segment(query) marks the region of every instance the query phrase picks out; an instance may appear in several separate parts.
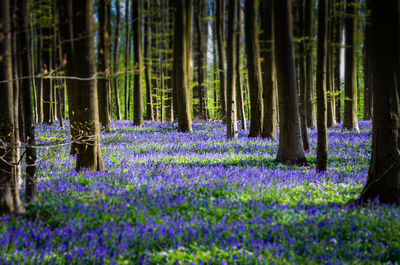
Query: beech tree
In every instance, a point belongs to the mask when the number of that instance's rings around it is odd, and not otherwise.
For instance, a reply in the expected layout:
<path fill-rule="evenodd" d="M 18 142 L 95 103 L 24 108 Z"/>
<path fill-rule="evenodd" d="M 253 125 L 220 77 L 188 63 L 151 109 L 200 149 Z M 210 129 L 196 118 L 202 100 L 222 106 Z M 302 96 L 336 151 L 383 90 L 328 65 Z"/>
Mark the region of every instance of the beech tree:
<path fill-rule="evenodd" d="M 173 51 L 174 55 L 173 68 L 173 84 L 176 97 L 178 116 L 178 131 L 183 132 L 192 132 L 192 122 L 190 110 L 190 104 L 189 77 L 188 66 L 190 63 L 190 40 L 191 18 L 192 7 L 191 0 L 175 0 L 174 21 L 174 44 Z"/>
<path fill-rule="evenodd" d="M 248 77 L 251 107 L 250 128 L 249 137 L 261 137 L 263 122 L 263 104 L 262 91 L 263 87 L 262 82 L 262 76 L 260 58 L 260 53 L 258 37 L 257 8 L 258 10 L 258 0 L 245 0 L 245 14 L 244 18 L 245 22 L 245 43 L 247 59 Z"/>
<path fill-rule="evenodd" d="M 357 44 L 357 10 L 358 0 L 347 0 L 346 3 L 345 28 L 345 68 L 344 91 L 345 92 L 344 109 L 343 128 L 348 130 L 352 130 L 359 131 L 357 113 Z"/>
<path fill-rule="evenodd" d="M 73 20 L 68 20 L 70 32 L 66 28 L 62 32 L 62 39 L 68 39 L 72 36 L 74 40 L 70 47 L 67 45 L 64 51 L 66 58 L 70 58 L 66 64 L 66 75 L 76 77 L 67 86 L 71 122 L 70 120 L 71 131 L 75 131 L 75 139 L 74 137 L 76 152 L 76 171 L 84 170 L 93 171 L 105 170 L 100 144 L 99 112 L 97 83 L 94 77 L 96 72 L 94 51 L 93 0 L 88 0 L 84 1 L 78 0 L 71 0 L 71 4 L 63 8 L 69 8 L 73 11 L 66 10 L 65 15 L 71 12 Z M 83 39 L 82 36 L 88 36 Z"/>
<path fill-rule="evenodd" d="M 235 0 L 228 0 L 228 30 L 227 47 L 226 45 L 227 53 L 227 139 L 238 138 L 238 131 L 236 117 L 236 80 L 237 76 L 236 69 L 236 49 L 237 49 L 235 40 L 237 31 L 236 15 L 237 1 Z"/>
<path fill-rule="evenodd" d="M 276 160 L 287 164 L 303 164 L 307 163 L 302 145 L 299 117 L 298 101 L 298 97 L 296 85 L 297 80 L 296 78 L 293 49 L 292 20 L 291 0 L 274 0 L 273 4 L 274 18 L 274 34 L 277 76 L 279 105 L 279 120 L 280 126 L 279 145 Z"/>
<path fill-rule="evenodd" d="M 226 101 L 227 99 L 225 83 L 225 53 L 224 40 L 225 32 L 224 28 L 225 22 L 224 16 L 225 12 L 225 0 L 216 0 L 216 36 L 217 40 L 218 58 L 219 83 L 219 90 L 220 88 L 219 95 L 220 107 L 221 119 L 226 122 Z"/>
<path fill-rule="evenodd" d="M 133 35 L 134 57 L 135 72 L 134 75 L 134 115 L 133 124 L 137 126 L 143 126 L 143 114 L 142 91 L 142 74 L 143 68 L 142 57 L 141 30 L 142 32 L 141 23 L 141 18 L 140 14 L 141 2 L 140 0 L 133 0 L 132 7 L 132 23 Z"/>
<path fill-rule="evenodd" d="M 17 161 L 16 156 L 17 149 L 14 134 L 13 96 L 13 89 L 12 82 L 0 82 L 0 96 L 2 100 L 2 104 L 0 104 L 0 138 L 1 142 L 0 155 L 2 158 L 0 162 L 0 214 L 17 213 L 23 212 L 23 210 L 19 196 L 19 190 L 18 179 L 16 173 L 16 165 Z M 11 48 L 10 31 L 10 17 L 9 13 L 10 9 L 10 5 L 9 0 L 4 0 L 0 2 L 0 24 L 2 25 L 0 28 L 0 52 L 1 56 L 0 61 L 0 81 L 12 80 Z"/>
<path fill-rule="evenodd" d="M 400 144 L 399 140 L 400 122 L 398 118 L 400 114 L 400 101 L 398 96 L 400 89 L 399 79 L 400 37 L 399 27 L 400 23 L 399 14 L 400 0 L 387 0 L 384 4 L 378 0 L 371 0 L 371 31 L 370 46 L 373 80 L 373 118 L 371 163 L 369 168 L 367 180 L 359 199 L 359 202 L 364 203 L 368 201 L 377 199 L 382 203 L 400 203 Z"/>
<path fill-rule="evenodd" d="M 327 167 L 328 146 L 327 125 L 327 102 L 326 87 L 327 73 L 328 41 L 328 0 L 319 0 L 318 5 L 318 35 L 317 58 L 317 71 L 316 80 L 317 90 L 316 88 L 317 96 L 317 154 L 316 171 L 326 171 Z"/>

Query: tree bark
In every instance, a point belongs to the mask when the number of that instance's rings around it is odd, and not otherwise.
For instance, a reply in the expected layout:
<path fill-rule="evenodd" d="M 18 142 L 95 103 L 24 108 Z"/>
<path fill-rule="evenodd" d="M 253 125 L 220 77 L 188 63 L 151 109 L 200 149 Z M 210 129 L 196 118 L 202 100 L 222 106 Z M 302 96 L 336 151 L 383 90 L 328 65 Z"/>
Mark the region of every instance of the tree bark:
<path fill-rule="evenodd" d="M 398 95 L 400 89 L 399 82 L 400 76 L 399 71 L 400 47 L 400 21 L 399 17 L 400 4 L 400 0 L 387 0 L 383 5 L 381 0 L 372 0 L 370 5 L 371 7 L 371 36 L 370 40 L 371 62 L 374 66 L 372 69 L 373 79 L 373 115 L 372 144 L 371 162 L 367 180 L 358 202 L 363 203 L 377 199 L 381 203 L 394 203 L 398 204 L 400 201 L 400 159 L 399 155 L 400 149 L 399 135 L 400 131 L 399 108 L 400 103 Z"/>
<path fill-rule="evenodd" d="M 146 10 L 147 14 L 145 18 L 144 27 L 144 56 L 145 66 L 144 73 L 145 71 L 146 93 L 146 119 L 149 120 L 153 121 L 154 119 L 153 111 L 152 94 L 152 90 L 150 73 L 151 67 L 151 56 L 150 49 L 151 51 L 150 42 L 151 29 L 150 26 L 150 14 L 151 10 L 150 9 L 149 0 L 145 0 L 144 3 L 144 9 Z"/>
<path fill-rule="evenodd" d="M 4 83 L 0 83 L 0 96 L 2 100 L 2 104 L 0 104 L 0 138 L 3 142 L 0 151 L 0 156 L 4 159 L 0 159 L 0 214 L 19 213 L 24 212 L 20 201 L 18 179 L 16 175 L 16 153 L 17 151 L 15 147 L 16 144 L 14 136 L 13 95 L 13 89 L 12 82 L 6 82 Z M 0 60 L 0 81 L 8 80 L 12 80 L 11 50 L 10 29 L 10 5 L 9 0 L 4 0 L 0 2 L 0 23 L 3 25 L 0 28 L 0 36 L 4 37 L 0 40 L 0 53 L 2 56 Z"/>
<path fill-rule="evenodd" d="M 280 128 L 279 145 L 276 160 L 287 164 L 304 164 L 308 163 L 305 157 L 301 140 L 301 135 L 299 118 L 298 99 L 296 84 L 296 77 L 293 50 L 292 23 L 291 0 L 274 0 L 273 4 L 274 16 L 274 33 L 277 76 L 279 104 L 279 114 Z"/>
<path fill-rule="evenodd" d="M 313 64 L 314 66 L 313 59 L 313 0 L 305 0 L 305 26 L 304 24 L 305 32 L 305 39 L 306 57 L 305 61 L 306 65 L 306 77 L 305 81 L 306 89 L 306 105 L 307 123 L 307 127 L 312 129 L 316 128 L 315 105 L 314 93 L 313 76 Z"/>
<path fill-rule="evenodd" d="M 364 68 L 363 66 L 364 74 L 364 120 L 370 120 L 372 116 L 372 92 L 373 88 L 372 87 L 373 83 L 372 76 L 372 68 L 373 66 L 371 62 L 370 48 L 371 40 L 371 23 L 370 18 L 368 16 L 365 24 L 364 45 L 363 49 L 364 53 Z M 371 4 L 371 0 L 367 0 L 366 8 L 369 12 Z"/>
<path fill-rule="evenodd" d="M 328 42 L 328 0 L 319 0 L 318 15 L 318 36 L 317 59 L 317 78 L 316 82 L 317 88 L 316 90 L 317 94 L 317 154 L 316 171 L 321 172 L 326 171 L 327 167 L 328 148 L 327 125 L 327 97 L 326 92 L 327 78 L 327 74 Z"/>
<path fill-rule="evenodd" d="M 142 92 L 142 74 L 143 68 L 142 57 L 141 30 L 142 32 L 141 23 L 141 18 L 140 14 L 141 2 L 140 0 L 133 0 L 132 9 L 132 22 L 133 36 L 134 58 L 135 71 L 134 74 L 134 115 L 133 124 L 136 126 L 143 126 L 143 115 Z"/>
<path fill-rule="evenodd" d="M 116 0 L 116 18 L 115 33 L 113 57 L 114 57 L 114 73 L 116 74 L 113 79 L 114 83 L 114 91 L 116 110 L 116 116 L 118 120 L 121 120 L 120 99 L 119 96 L 119 73 L 118 75 L 119 67 L 119 58 L 118 49 L 120 30 L 120 21 L 121 17 L 120 10 L 120 4 L 119 0 Z"/>
<path fill-rule="evenodd" d="M 26 146 L 26 152 L 25 156 L 26 162 L 26 202 L 37 201 L 36 188 L 36 151 L 33 145 L 35 145 L 35 130 L 33 116 L 31 85 L 33 82 L 33 78 L 26 78 L 20 81 L 21 87 L 20 85 L 21 96 L 24 113 L 24 134 L 25 136 L 23 140 Z M 21 0 L 17 0 L 17 17 L 21 19 L 18 20 L 18 29 L 19 33 L 17 41 L 18 41 L 18 55 L 21 66 L 21 76 L 26 77 L 32 76 L 31 61 L 31 49 L 30 34 L 28 30 L 30 26 L 29 19 L 29 2 Z"/>
<path fill-rule="evenodd" d="M 224 17 L 225 11 L 225 0 L 216 0 L 216 26 L 218 58 L 219 84 L 220 91 L 219 96 L 221 112 L 221 118 L 224 123 L 226 120 L 226 101 L 227 99 L 225 83 L 225 49 L 224 42 L 225 36 L 224 31 L 225 21 Z"/>
<path fill-rule="evenodd" d="M 93 4 L 93 0 L 82 1 L 80 0 L 72 0 L 73 25 L 72 30 L 74 41 L 72 46 L 72 50 L 67 49 L 66 52 L 70 51 L 72 53 L 66 55 L 67 59 L 73 57 L 71 62 L 66 64 L 66 72 L 68 76 L 75 76 L 81 79 L 75 80 L 68 88 L 69 107 L 71 110 L 72 119 L 70 124 L 71 130 L 76 130 L 76 134 L 79 139 L 75 144 L 76 148 L 76 170 L 79 171 L 83 170 L 94 171 L 104 170 L 105 169 L 100 147 L 100 139 L 99 114 L 96 79 L 91 77 L 96 73 L 94 47 Z M 62 39 L 67 39 L 71 35 L 65 32 L 66 36 L 62 36 Z M 81 38 L 81 36 L 89 36 L 85 38 Z"/>
<path fill-rule="evenodd" d="M 305 35 L 304 20 L 305 22 L 305 5 L 303 0 L 299 5 L 298 12 L 299 10 L 299 35 L 301 39 L 299 43 L 299 47 L 300 57 L 298 62 L 299 66 L 299 108 L 301 128 L 302 141 L 304 150 L 309 152 L 310 146 L 308 137 L 307 124 L 307 115 L 306 111 L 307 97 L 306 89 L 307 91 L 306 82 L 306 52 L 307 54 L 305 42 L 303 38 Z"/>
<path fill-rule="evenodd" d="M 126 0 L 125 5 L 125 52 L 124 56 L 125 60 L 125 66 L 124 87 L 124 117 L 127 121 L 129 118 L 129 107 L 128 109 L 129 103 L 129 94 L 130 88 L 128 71 L 130 58 L 130 51 L 129 24 L 129 10 L 130 10 L 129 6 L 130 0 Z"/>
<path fill-rule="evenodd" d="M 260 52 L 258 40 L 258 27 L 257 18 L 258 0 L 245 0 L 245 39 L 247 59 L 249 88 L 250 92 L 251 112 L 251 119 L 249 137 L 261 137 L 263 122 L 263 107 L 262 88 L 263 90 L 262 82 L 262 78 L 260 58 Z"/>
<path fill-rule="evenodd" d="M 191 24 L 191 14 L 191 0 L 176 0 L 175 2 L 174 19 L 174 60 L 173 65 L 174 71 L 173 78 L 174 90 L 176 91 L 178 116 L 178 131 L 183 132 L 192 132 L 192 122 L 190 112 L 190 94 L 188 84 L 188 67 L 190 55 L 190 34 L 187 34 L 190 32 Z"/>
<path fill-rule="evenodd" d="M 348 0 L 346 3 L 345 32 L 345 75 L 344 88 L 345 92 L 344 109 L 343 128 L 348 130 L 352 130 L 359 131 L 357 115 L 357 46 L 357 10 L 356 5 L 358 4 L 358 0 Z"/>
<path fill-rule="evenodd" d="M 262 9 L 263 14 L 261 17 L 261 25 L 263 34 L 261 36 L 262 40 L 261 44 L 263 45 L 262 50 L 263 63 L 262 66 L 263 74 L 262 78 L 263 84 L 263 100 L 264 114 L 262 136 L 264 138 L 273 139 L 273 140 L 277 139 L 276 100 L 277 93 L 275 83 L 276 82 L 274 66 L 274 57 L 273 52 L 274 48 L 273 43 L 273 21 L 272 0 L 262 0 Z"/>
<path fill-rule="evenodd" d="M 339 122 L 341 121 L 341 97 L 342 93 L 341 88 L 341 71 L 342 57 L 341 59 L 342 51 L 342 46 L 343 24 L 343 14 L 344 0 L 335 0 L 335 6 L 334 35 L 334 40 L 333 38 L 334 44 L 333 48 L 334 50 L 334 73 L 335 91 L 337 95 L 336 98 L 336 121 Z"/>
<path fill-rule="evenodd" d="M 109 55 L 109 50 L 107 45 L 109 37 L 108 27 L 107 27 L 109 16 L 108 18 L 107 4 L 106 2 L 111 0 L 98 0 L 98 16 L 99 24 L 98 59 L 98 71 L 101 75 L 99 76 L 103 77 L 97 81 L 98 88 L 99 112 L 99 117 L 101 124 L 101 130 L 109 131 L 109 121 L 110 123 L 109 114 L 109 107 L 108 76 L 110 72 L 108 67 Z"/>
<path fill-rule="evenodd" d="M 242 25 L 242 18 L 241 12 L 242 14 L 241 5 L 241 1 L 239 1 L 237 11 L 237 21 L 238 27 L 237 25 L 236 44 L 236 59 L 237 57 L 236 64 L 236 69 L 237 77 L 236 81 L 237 97 L 237 112 L 240 116 L 241 123 L 241 127 L 244 131 L 245 130 L 247 129 L 245 112 L 244 107 L 243 91 L 241 81 L 241 43 L 242 43 L 241 39 L 242 29 L 241 31 Z"/>
<path fill-rule="evenodd" d="M 238 136 L 238 131 L 236 117 L 236 80 L 237 76 L 236 69 L 236 49 L 237 49 L 235 40 L 237 32 L 236 27 L 237 27 L 236 14 L 237 3 L 236 0 L 228 0 L 228 31 L 226 51 L 227 59 L 227 139 L 236 139 Z"/>

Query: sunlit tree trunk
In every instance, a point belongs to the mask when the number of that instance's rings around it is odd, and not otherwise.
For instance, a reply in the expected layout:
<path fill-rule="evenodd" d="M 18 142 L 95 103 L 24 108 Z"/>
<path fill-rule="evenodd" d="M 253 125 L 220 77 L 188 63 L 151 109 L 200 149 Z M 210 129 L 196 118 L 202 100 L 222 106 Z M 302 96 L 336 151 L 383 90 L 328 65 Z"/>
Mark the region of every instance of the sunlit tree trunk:
<path fill-rule="evenodd" d="M 244 106 L 243 92 L 241 78 L 241 52 L 242 36 L 241 38 L 242 32 L 242 18 L 241 1 L 239 1 L 237 11 L 237 21 L 238 27 L 237 25 L 236 44 L 236 59 L 237 57 L 236 64 L 236 70 L 237 76 L 236 80 L 237 111 L 238 117 L 241 121 L 241 127 L 244 131 L 247 128 L 246 121 Z"/>
<path fill-rule="evenodd" d="M 116 111 L 116 115 L 118 120 L 122 119 L 121 118 L 120 102 L 119 93 L 119 77 L 118 73 L 119 69 L 119 59 L 118 48 L 119 44 L 120 26 L 120 20 L 121 16 L 120 11 L 120 4 L 119 0 L 116 0 L 116 21 L 115 30 L 114 49 L 113 53 L 114 61 L 114 72 L 118 75 L 115 75 L 113 79 L 114 83 L 114 92 Z"/>
<path fill-rule="evenodd" d="M 313 69 L 313 33 L 313 0 L 305 0 L 305 25 L 304 25 L 306 41 L 305 40 L 306 58 L 306 70 L 305 68 L 306 74 L 305 84 L 306 88 L 306 103 L 307 123 L 307 127 L 312 128 L 316 128 L 315 106 L 314 91 L 313 78 L 314 80 Z"/>
<path fill-rule="evenodd" d="M 216 34 L 217 38 L 218 60 L 219 82 L 219 86 L 220 90 L 219 97 L 221 111 L 221 118 L 225 123 L 226 119 L 226 99 L 227 101 L 225 82 L 225 48 L 224 46 L 225 32 L 224 28 L 225 24 L 224 13 L 225 15 L 225 0 L 216 0 Z"/>

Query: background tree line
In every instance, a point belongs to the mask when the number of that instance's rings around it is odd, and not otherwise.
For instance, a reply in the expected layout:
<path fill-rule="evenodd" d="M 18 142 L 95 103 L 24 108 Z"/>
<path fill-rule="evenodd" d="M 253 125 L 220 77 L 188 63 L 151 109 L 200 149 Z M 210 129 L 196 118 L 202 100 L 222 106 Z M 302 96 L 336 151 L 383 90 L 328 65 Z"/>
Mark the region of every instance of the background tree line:
<path fill-rule="evenodd" d="M 168 0 L 95 0 L 37 1 L 5 0 L 1 2 L 0 52 L 2 105 L 1 114 L 1 134 L 3 143 L 1 167 L 6 175 L 1 180 L 0 208 L 16 211 L 20 206 L 17 190 L 19 177 L 20 141 L 25 144 L 27 200 L 35 200 L 35 152 L 34 123 L 53 124 L 58 119 L 60 126 L 64 126 L 64 119 L 69 119 L 71 134 L 71 153 L 77 156 L 76 170 L 104 170 L 100 146 L 100 131 L 109 131 L 112 119 L 132 119 L 135 126 L 143 126 L 145 120 L 178 121 L 177 131 L 192 132 L 192 120 L 222 120 L 227 126 L 227 138 L 233 139 L 238 136 L 238 119 L 242 127 L 246 129 L 246 120 L 250 120 L 249 137 L 277 138 L 277 123 L 280 127 L 279 146 L 276 160 L 289 164 L 308 164 L 303 151 L 310 149 L 306 128 L 318 129 L 317 171 L 325 171 L 327 162 L 327 128 L 341 123 L 344 129 L 359 131 L 358 118 L 370 119 L 372 115 L 372 92 L 377 81 L 373 77 L 373 33 L 369 20 L 374 0 L 304 0 L 300 1 L 242 0 Z M 398 4 L 395 0 L 391 0 L 392 7 Z M 344 64 L 344 77 L 340 75 Z"/>

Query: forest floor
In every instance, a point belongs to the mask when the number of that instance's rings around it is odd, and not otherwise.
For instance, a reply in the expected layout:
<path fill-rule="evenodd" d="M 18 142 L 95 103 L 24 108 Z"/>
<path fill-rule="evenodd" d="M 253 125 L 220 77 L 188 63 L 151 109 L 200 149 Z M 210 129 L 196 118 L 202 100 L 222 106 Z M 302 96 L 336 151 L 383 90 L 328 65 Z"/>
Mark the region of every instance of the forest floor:
<path fill-rule="evenodd" d="M 248 139 L 246 131 L 240 131 L 238 140 L 226 141 L 224 125 L 214 122 L 195 122 L 193 134 L 176 133 L 176 124 L 148 122 L 141 128 L 131 126 L 131 121 L 112 122 L 112 131 L 102 135 L 102 149 L 107 172 L 79 173 L 74 171 L 74 157 L 69 156 L 69 145 L 40 149 L 38 165 L 39 202 L 26 207 L 27 216 L 0 217 L 0 264 L 270 264 L 361 264 L 397 262 L 400 258 L 400 208 L 372 205 L 363 208 L 346 206 L 350 200 L 357 198 L 365 182 L 370 158 L 371 122 L 360 122 L 361 133 L 342 131 L 339 126 L 329 131 L 329 170 L 323 174 L 316 174 L 315 169 L 277 164 L 273 162 L 279 142 L 260 139 Z M 69 137 L 69 131 L 55 126 L 37 125 L 38 143 L 55 142 Z M 309 131 L 312 150 L 306 154 L 310 162 L 315 163 L 316 143 L 316 130 Z M 21 198 L 25 197 L 22 185 Z"/>

